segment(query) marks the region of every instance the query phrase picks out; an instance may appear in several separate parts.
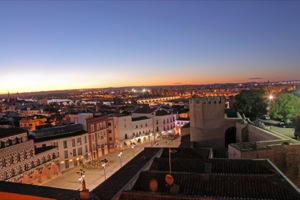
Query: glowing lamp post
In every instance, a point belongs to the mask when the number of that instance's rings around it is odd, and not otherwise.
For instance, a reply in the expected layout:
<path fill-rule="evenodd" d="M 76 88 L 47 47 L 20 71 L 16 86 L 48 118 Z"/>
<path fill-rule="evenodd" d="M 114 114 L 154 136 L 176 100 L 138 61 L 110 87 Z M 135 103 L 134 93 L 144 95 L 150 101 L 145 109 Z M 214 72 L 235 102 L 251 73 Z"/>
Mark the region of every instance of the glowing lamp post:
<path fill-rule="evenodd" d="M 104 170 L 104 175 L 106 181 L 106 165 L 108 161 L 105 159 L 100 161 L 102 161 L 102 166 Z"/>
<path fill-rule="evenodd" d="M 85 175 L 85 171 L 82 169 L 81 168 L 79 172 L 76 173 L 79 174 L 80 178 L 79 176 L 79 181 L 83 182 L 82 183 L 82 191 L 80 191 L 80 199 L 85 200 L 89 199 L 90 195 L 89 197 L 89 191 L 86 187 L 85 181 L 84 179 Z"/>
<path fill-rule="evenodd" d="M 121 159 L 123 152 L 121 151 L 118 155 L 118 156 L 120 160 L 120 165 L 122 168 L 122 159 Z"/>
<path fill-rule="evenodd" d="M 153 140 L 152 142 L 153 133 L 150 133 L 150 137 L 151 147 L 153 146 Z"/>
<path fill-rule="evenodd" d="M 85 172 L 83 169 L 80 169 L 80 171 L 75 173 L 79 174 L 80 177 L 79 178 L 80 183 L 81 181 L 84 182 Z"/>
<path fill-rule="evenodd" d="M 132 143 L 131 147 L 133 151 L 133 158 L 134 156 L 134 151 L 135 145 L 133 144 Z"/>

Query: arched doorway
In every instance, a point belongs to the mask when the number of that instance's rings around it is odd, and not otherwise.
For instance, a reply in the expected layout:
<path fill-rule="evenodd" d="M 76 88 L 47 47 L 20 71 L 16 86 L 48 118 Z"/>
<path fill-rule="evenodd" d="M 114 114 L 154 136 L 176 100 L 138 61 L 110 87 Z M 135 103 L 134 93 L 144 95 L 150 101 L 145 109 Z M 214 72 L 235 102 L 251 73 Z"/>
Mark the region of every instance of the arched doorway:
<path fill-rule="evenodd" d="M 231 143 L 236 143 L 236 127 L 231 127 L 227 129 L 225 133 L 225 148 L 227 152 L 228 146 Z"/>

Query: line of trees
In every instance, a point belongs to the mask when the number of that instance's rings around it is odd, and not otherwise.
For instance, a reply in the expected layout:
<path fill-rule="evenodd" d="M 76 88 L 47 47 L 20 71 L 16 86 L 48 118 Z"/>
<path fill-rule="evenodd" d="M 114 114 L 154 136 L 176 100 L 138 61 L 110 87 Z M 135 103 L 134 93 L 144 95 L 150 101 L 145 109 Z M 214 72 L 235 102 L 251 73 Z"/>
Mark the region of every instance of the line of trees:
<path fill-rule="evenodd" d="M 269 113 L 272 118 L 282 120 L 288 120 L 295 119 L 300 116 L 300 98 L 291 93 L 279 93 L 271 100 L 266 97 L 264 90 L 250 90 L 248 91 L 243 91 L 236 96 L 236 101 L 234 104 L 234 109 L 242 113 L 248 117 L 252 120 L 258 118 L 267 113 L 267 107 L 269 107 Z"/>
<path fill-rule="evenodd" d="M 273 119 L 288 121 L 292 121 L 295 128 L 294 136 L 298 141 L 300 138 L 300 98 L 291 93 L 285 92 L 276 94 L 274 98 L 270 99 L 266 96 L 264 90 L 255 91 L 253 90 L 248 91 L 243 91 L 236 96 L 236 101 L 234 104 L 234 109 L 242 113 L 247 117 L 253 120 L 260 117 L 268 112 Z M 269 108 L 269 110 L 266 109 Z"/>

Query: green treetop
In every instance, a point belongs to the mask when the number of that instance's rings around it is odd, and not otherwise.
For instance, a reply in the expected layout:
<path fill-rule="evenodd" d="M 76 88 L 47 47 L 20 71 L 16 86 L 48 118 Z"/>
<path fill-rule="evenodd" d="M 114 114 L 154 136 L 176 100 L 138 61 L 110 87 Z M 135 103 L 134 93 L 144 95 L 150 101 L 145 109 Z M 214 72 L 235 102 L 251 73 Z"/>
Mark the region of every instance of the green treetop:
<path fill-rule="evenodd" d="M 278 93 L 271 105 L 270 112 L 271 116 L 276 119 L 281 119 L 286 120 L 291 119 L 295 117 L 299 116 L 300 104 L 300 99 L 294 95 L 289 93 Z"/>
<path fill-rule="evenodd" d="M 234 109 L 237 111 L 244 113 L 246 117 L 249 117 L 250 119 L 254 119 L 263 115 L 266 114 L 267 103 L 264 98 L 265 91 L 263 90 L 257 90 L 259 91 L 251 90 L 244 91 L 240 92 L 236 97 L 236 101 L 234 104 Z"/>

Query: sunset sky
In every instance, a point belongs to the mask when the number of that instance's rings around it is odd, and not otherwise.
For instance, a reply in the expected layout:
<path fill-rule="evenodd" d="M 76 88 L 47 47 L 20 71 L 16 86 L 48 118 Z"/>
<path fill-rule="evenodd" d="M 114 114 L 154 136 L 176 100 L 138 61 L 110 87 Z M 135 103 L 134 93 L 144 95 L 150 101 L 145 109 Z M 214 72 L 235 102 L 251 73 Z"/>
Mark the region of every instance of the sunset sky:
<path fill-rule="evenodd" d="M 39 91 L 63 89 L 161 85 L 196 84 L 260 81 L 300 80 L 300 1 L 196 1 L 37 1 L 0 1 L 0 93 Z"/>

